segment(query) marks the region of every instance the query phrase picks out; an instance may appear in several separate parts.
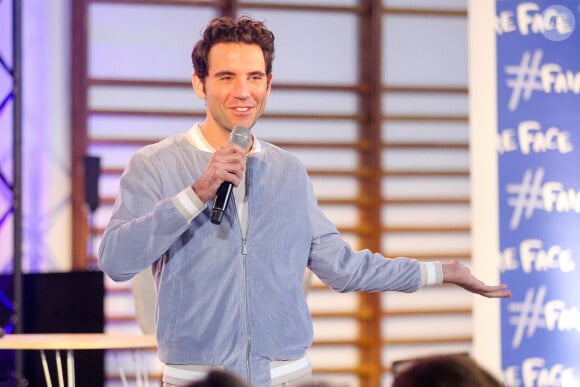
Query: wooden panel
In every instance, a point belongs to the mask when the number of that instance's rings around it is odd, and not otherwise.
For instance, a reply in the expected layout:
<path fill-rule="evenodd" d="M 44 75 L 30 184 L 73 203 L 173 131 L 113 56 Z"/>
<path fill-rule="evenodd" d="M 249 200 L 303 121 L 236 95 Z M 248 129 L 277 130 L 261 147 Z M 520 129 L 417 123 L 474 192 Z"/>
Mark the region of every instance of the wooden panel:
<path fill-rule="evenodd" d="M 454 50 L 461 51 L 464 41 L 449 39 L 456 34 L 467 34 L 463 29 L 466 10 L 421 8 L 385 8 L 385 31 L 389 40 L 384 46 L 383 56 L 396 55 L 395 60 L 388 61 L 383 68 L 383 144 L 383 205 L 382 214 L 383 251 L 389 256 L 407 256 L 424 260 L 437 260 L 456 259 L 470 265 L 469 156 L 467 114 L 467 88 L 462 77 L 466 69 L 449 73 L 452 67 L 429 68 L 453 59 L 456 65 L 466 60 L 466 54 L 458 58 L 433 43 L 442 41 L 441 47 L 454 44 Z M 443 286 L 408 295 L 383 293 L 382 302 L 383 317 L 382 324 L 382 383 L 389 386 L 392 381 L 391 366 L 393 361 L 429 354 L 445 352 L 468 352 L 471 346 L 471 295 L 457 287 Z M 414 47 L 413 53 L 422 52 L 426 39 L 430 48 L 425 50 L 430 60 L 425 60 L 423 54 L 412 54 L 409 48 Z M 402 63 L 410 63 L 409 72 L 403 72 L 398 66 Z M 423 75 L 438 71 L 439 77 L 428 79 Z M 449 80 L 449 84 L 441 84 L 440 79 Z M 438 37 L 438 29 L 440 25 L 443 30 Z M 443 8 L 446 2 L 437 2 Z"/>

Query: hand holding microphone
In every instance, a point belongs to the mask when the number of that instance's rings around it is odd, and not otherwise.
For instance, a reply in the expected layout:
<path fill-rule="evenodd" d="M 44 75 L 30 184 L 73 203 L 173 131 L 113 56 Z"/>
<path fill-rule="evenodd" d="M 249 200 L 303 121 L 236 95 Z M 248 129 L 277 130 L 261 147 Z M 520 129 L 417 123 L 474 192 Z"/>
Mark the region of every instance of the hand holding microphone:
<path fill-rule="evenodd" d="M 211 216 L 212 223 L 220 224 L 230 198 L 233 192 L 233 187 L 238 185 L 240 180 L 243 176 L 243 164 L 246 153 L 246 148 L 251 138 L 250 131 L 244 127 L 238 126 L 231 131 L 228 145 L 218 149 L 212 156 L 206 169 L 201 177 L 195 181 L 192 187 L 196 194 L 204 203 L 209 201 L 210 199 L 215 198 Z"/>
<path fill-rule="evenodd" d="M 223 216 L 233 192 L 233 184 L 228 181 L 224 181 L 217 190 L 212 211 L 211 222 L 215 224 L 221 224 Z M 245 149 L 250 141 L 250 133 L 247 128 L 240 126 L 236 126 L 232 131 L 229 140 L 230 143 L 234 143 Z"/>

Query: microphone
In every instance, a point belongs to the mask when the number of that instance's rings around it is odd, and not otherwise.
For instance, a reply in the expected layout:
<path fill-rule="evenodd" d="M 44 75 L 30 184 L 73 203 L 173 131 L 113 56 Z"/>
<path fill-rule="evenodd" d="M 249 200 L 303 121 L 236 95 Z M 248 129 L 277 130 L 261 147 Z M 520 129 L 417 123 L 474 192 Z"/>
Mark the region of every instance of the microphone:
<path fill-rule="evenodd" d="M 224 181 L 217 190 L 212 210 L 211 221 L 214 224 L 221 224 L 224 212 L 225 212 L 230 198 L 233 192 L 233 183 L 226 181 Z M 229 138 L 229 143 L 234 143 L 245 149 L 250 141 L 250 131 L 246 128 L 242 126 L 235 126 L 232 131 Z"/>

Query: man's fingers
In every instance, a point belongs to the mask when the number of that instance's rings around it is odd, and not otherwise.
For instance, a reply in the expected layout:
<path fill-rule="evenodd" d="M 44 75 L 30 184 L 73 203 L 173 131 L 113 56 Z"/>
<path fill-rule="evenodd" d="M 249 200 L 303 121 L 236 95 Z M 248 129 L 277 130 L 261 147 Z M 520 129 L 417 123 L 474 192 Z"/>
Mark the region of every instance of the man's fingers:
<path fill-rule="evenodd" d="M 474 290 L 478 293 L 486 297 L 491 298 L 507 298 L 511 297 L 511 292 L 505 284 L 494 286 L 485 286 L 479 290 Z"/>

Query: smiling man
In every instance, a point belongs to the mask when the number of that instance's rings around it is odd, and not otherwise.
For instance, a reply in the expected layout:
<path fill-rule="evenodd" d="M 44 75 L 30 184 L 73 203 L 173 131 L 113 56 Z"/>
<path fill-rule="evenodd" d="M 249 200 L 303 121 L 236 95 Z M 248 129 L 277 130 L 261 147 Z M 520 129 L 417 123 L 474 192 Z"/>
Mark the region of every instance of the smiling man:
<path fill-rule="evenodd" d="M 208 56 L 211 72 L 206 75 L 194 73 L 192 77 L 192 82 L 195 92 L 198 97 L 206 100 L 207 116 L 202 126 L 202 133 L 213 145 L 221 145 L 227 140 L 230 129 L 238 125 L 251 129 L 265 108 L 266 100 L 270 92 L 271 73 L 266 74 L 264 54 L 259 46 L 240 43 L 217 43 L 211 50 Z"/>
<path fill-rule="evenodd" d="M 165 363 L 163 381 L 165 386 L 185 386 L 204 377 L 212 369 L 224 369 L 240 377 L 253 386 L 291 386 L 306 382 L 311 376 L 311 366 L 306 351 L 314 339 L 311 318 L 302 288 L 302 280 L 307 267 L 335 291 L 390 291 L 413 292 L 424 286 L 452 283 L 487 297 L 506 297 L 511 294 L 505 285 L 487 286 L 457 262 L 427 262 L 406 258 L 389 259 L 367 250 L 353 251 L 318 206 L 306 169 L 292 154 L 252 136 L 245 148 L 229 140 L 232 129 L 240 126 L 251 130 L 263 112 L 271 89 L 274 37 L 264 24 L 247 17 L 236 19 L 224 17 L 210 22 L 192 53 L 194 93 L 206 103 L 206 118 L 185 133 L 172 136 L 138 151 L 130 160 L 122 176 L 114 210 L 99 247 L 99 264 L 113 280 L 126 281 L 150 266 L 157 294 L 156 319 L 159 358 Z M 212 224 L 212 205 L 218 189 L 226 181 L 234 186 L 234 194 L 220 224 Z"/>

